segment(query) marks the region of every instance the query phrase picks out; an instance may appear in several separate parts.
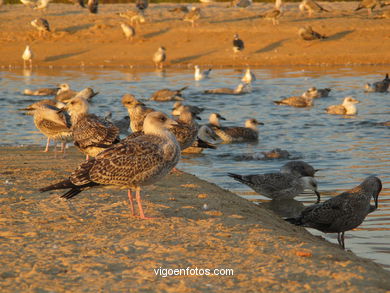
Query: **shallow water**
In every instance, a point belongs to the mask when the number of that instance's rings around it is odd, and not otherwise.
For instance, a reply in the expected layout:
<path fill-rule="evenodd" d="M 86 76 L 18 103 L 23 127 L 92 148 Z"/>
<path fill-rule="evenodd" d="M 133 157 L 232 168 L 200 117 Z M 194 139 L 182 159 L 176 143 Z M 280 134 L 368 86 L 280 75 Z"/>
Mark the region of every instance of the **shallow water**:
<path fill-rule="evenodd" d="M 127 70 L 50 70 L 34 72 L 18 70 L 0 73 L 0 105 L 1 145 L 18 145 L 45 144 L 45 139 L 34 127 L 31 117 L 22 115 L 18 110 L 41 98 L 21 95 L 23 88 L 36 88 L 55 85 L 65 81 L 78 90 L 89 86 L 100 92 L 91 108 L 91 112 L 103 115 L 110 111 L 118 119 L 128 114 L 119 102 L 123 93 L 131 93 L 146 100 L 154 91 L 166 87 L 171 88 L 190 87 L 186 92 L 186 103 L 206 107 L 201 116 L 205 123 L 209 114 L 216 111 L 228 119 L 224 125 L 241 125 L 245 119 L 253 117 L 264 123 L 260 130 L 260 140 L 258 144 L 220 144 L 217 150 L 206 150 L 202 155 L 187 155 L 182 158 L 179 168 L 261 204 L 284 216 L 291 216 L 307 205 L 315 202 L 315 195 L 306 194 L 282 205 L 273 203 L 225 175 L 228 171 L 243 174 L 275 172 L 288 160 L 242 160 L 242 156 L 259 155 L 261 151 L 268 151 L 277 147 L 289 151 L 292 158 L 304 159 L 320 170 L 317 174 L 322 200 L 359 184 L 367 175 L 378 175 L 384 184 L 380 197 L 379 209 L 370 215 L 358 229 L 346 233 L 346 246 L 358 255 L 375 260 L 390 270 L 390 142 L 389 127 L 380 126 L 376 123 L 390 120 L 390 94 L 377 93 L 365 94 L 362 89 L 365 82 L 381 80 L 386 68 L 372 67 L 350 68 L 281 68 L 253 69 L 257 77 L 252 93 L 241 96 L 223 96 L 201 95 L 202 90 L 219 87 L 236 87 L 243 72 L 231 69 L 213 70 L 211 79 L 198 82 L 193 81 L 193 70 L 158 72 L 139 72 Z M 315 100 L 313 109 L 302 109 L 275 105 L 271 102 L 283 96 L 299 95 L 311 86 L 333 88 L 330 97 Z M 332 104 L 340 104 L 343 98 L 351 94 L 362 102 L 358 106 L 359 112 L 356 117 L 335 116 L 326 114 L 323 109 Z M 163 103 L 147 101 L 150 106 L 170 112 L 173 102 Z M 337 243 L 336 235 L 325 235 L 329 241 Z M 314 234 L 324 236 L 321 232 L 310 230 Z"/>

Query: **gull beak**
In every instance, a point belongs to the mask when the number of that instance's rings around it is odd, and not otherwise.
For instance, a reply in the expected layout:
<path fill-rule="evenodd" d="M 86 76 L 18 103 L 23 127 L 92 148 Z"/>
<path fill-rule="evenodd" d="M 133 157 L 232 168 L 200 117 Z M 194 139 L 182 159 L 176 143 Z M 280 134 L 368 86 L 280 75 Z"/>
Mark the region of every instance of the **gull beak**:
<path fill-rule="evenodd" d="M 219 119 L 224 120 L 226 120 L 226 118 L 224 118 L 224 117 L 219 115 Z"/>
<path fill-rule="evenodd" d="M 315 193 L 317 197 L 317 202 L 315 203 L 319 203 L 320 201 L 320 194 L 316 189 Z"/>
<path fill-rule="evenodd" d="M 256 123 L 259 125 L 265 125 L 263 124 L 265 123 L 261 122 Z"/>
<path fill-rule="evenodd" d="M 166 123 L 168 126 L 168 128 L 172 128 L 177 125 L 178 125 L 178 122 L 172 119 L 168 118 L 166 122 Z"/>

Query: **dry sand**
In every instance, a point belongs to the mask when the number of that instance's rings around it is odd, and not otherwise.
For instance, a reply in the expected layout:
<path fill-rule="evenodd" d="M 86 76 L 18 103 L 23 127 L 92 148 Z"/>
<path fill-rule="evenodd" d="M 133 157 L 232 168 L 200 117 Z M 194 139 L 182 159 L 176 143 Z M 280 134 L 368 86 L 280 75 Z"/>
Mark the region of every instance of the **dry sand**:
<path fill-rule="evenodd" d="M 53 160 L 53 153 L 42 153 L 42 148 L 32 147 L 2 147 L 0 151 L 0 198 L 1 202 L 0 235 L 0 292 L 224 292 L 385 292 L 390 289 L 390 273 L 371 261 L 359 258 L 351 252 L 341 250 L 338 246 L 311 235 L 303 229 L 290 225 L 271 212 L 214 185 L 187 174 L 172 174 L 157 184 L 144 189 L 146 214 L 160 218 L 155 220 L 140 220 L 129 215 L 126 192 L 100 189 L 83 192 L 69 203 L 60 199 L 57 192 L 39 193 L 37 189 L 65 177 L 85 158 L 72 147 L 66 159 Z M 170 269 L 181 268 L 204 269 L 225 268 L 234 269 L 234 276 L 180 276 L 163 278 L 155 275 L 154 270 L 160 267 Z M 201 209 L 206 202 L 210 210 Z"/>
<path fill-rule="evenodd" d="M 152 4 L 147 11 L 147 22 L 137 27 L 137 35 L 133 41 L 126 41 L 119 24 L 124 20 L 115 13 L 133 9 L 134 4 L 114 4 L 100 5 L 99 15 L 89 15 L 87 10 L 73 5 L 61 4 L 51 4 L 46 14 L 17 5 L 8 5 L 0 9 L 0 67 L 22 66 L 21 55 L 26 44 L 30 44 L 35 54 L 34 64 L 41 67 L 54 66 L 136 66 L 153 67 L 152 56 L 158 47 L 163 45 L 167 48 L 168 58 L 168 66 L 191 66 L 195 64 L 216 66 L 313 65 L 390 64 L 390 19 L 376 19 L 385 10 L 375 10 L 373 17 L 367 17 L 366 10 L 354 12 L 359 2 L 319 2 L 332 12 L 316 14 L 311 18 L 299 16 L 298 3 L 287 3 L 279 25 L 274 26 L 271 21 L 257 17 L 272 8 L 273 4 L 256 3 L 251 9 L 245 10 L 227 8 L 227 3 L 215 4 L 202 8 L 203 16 L 196 27 L 192 28 L 190 23 L 181 21 L 183 14 L 175 14 L 167 10 L 175 4 Z M 297 35 L 298 28 L 309 24 L 315 30 L 330 37 L 326 40 L 309 42 L 301 40 Z M 39 16 L 49 20 L 53 33 L 40 38 L 37 31 L 30 25 L 30 21 Z M 238 33 L 245 42 L 246 47 L 243 54 L 237 58 L 232 57 L 232 39 L 234 33 Z"/>

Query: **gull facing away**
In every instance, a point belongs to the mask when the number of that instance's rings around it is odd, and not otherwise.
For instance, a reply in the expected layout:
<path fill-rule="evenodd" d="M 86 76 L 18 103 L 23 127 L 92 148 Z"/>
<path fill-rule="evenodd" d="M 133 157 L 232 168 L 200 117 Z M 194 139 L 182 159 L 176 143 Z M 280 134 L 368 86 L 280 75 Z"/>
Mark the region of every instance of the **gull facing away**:
<path fill-rule="evenodd" d="M 375 82 L 371 85 L 372 84 L 368 83 L 365 85 L 365 91 L 368 92 L 387 92 L 389 88 L 390 84 L 390 81 L 389 76 L 387 73 L 385 77 L 382 81 Z"/>
<path fill-rule="evenodd" d="M 34 56 L 34 55 L 29 45 L 27 45 L 22 55 L 23 63 L 25 69 L 27 67 L 26 64 L 28 61 L 31 69 L 32 67 L 32 60 Z"/>
<path fill-rule="evenodd" d="M 298 226 L 308 227 L 313 228 L 325 233 L 338 233 L 338 242 L 341 247 L 345 249 L 344 233 L 357 227 L 362 223 L 368 214 L 374 211 L 378 208 L 378 200 L 379 194 L 382 188 L 382 184 L 380 179 L 374 176 L 369 176 L 361 184 L 354 188 L 344 192 L 332 198 L 320 203 L 306 207 L 297 218 L 287 218 L 286 221 Z M 375 206 L 370 205 L 371 196 L 375 202 Z"/>
<path fill-rule="evenodd" d="M 218 126 L 212 127 L 217 136 L 219 136 L 223 141 L 227 143 L 236 142 L 243 142 L 258 141 L 259 134 L 258 125 L 264 125 L 264 123 L 260 122 L 252 118 L 245 121 L 245 127 L 235 127 L 237 126 L 229 127 Z"/>
<path fill-rule="evenodd" d="M 251 68 L 247 68 L 245 73 L 241 80 L 243 83 L 250 84 L 255 81 L 256 81 L 256 77 L 254 73 L 249 69 Z"/>
<path fill-rule="evenodd" d="M 31 105 L 24 109 L 29 115 L 33 115 L 34 124 L 39 131 L 47 137 L 47 143 L 44 152 L 48 152 L 49 148 L 50 140 L 54 140 L 55 144 L 54 146 L 55 156 L 56 154 L 56 149 L 57 141 L 61 141 L 61 151 L 64 156 L 66 143 L 73 140 L 72 132 L 70 127 L 69 118 L 70 117 L 66 117 L 66 113 L 61 112 L 60 108 L 56 107 L 56 102 L 52 100 L 41 100 Z"/>
<path fill-rule="evenodd" d="M 368 12 L 368 16 L 370 16 L 371 15 L 374 8 L 378 7 L 382 7 L 382 4 L 377 0 L 362 0 L 359 4 L 355 11 L 366 8 Z"/>
<path fill-rule="evenodd" d="M 312 87 L 307 90 L 307 91 L 302 94 L 302 97 L 309 98 L 317 98 L 328 97 L 331 90 L 330 88 L 318 89 L 316 87 Z"/>
<path fill-rule="evenodd" d="M 233 179 L 246 185 L 258 193 L 266 197 L 270 198 L 274 200 L 280 200 L 291 199 L 297 196 L 307 189 L 312 190 L 316 194 L 318 203 L 320 200 L 320 194 L 317 190 L 317 184 L 316 180 L 312 177 L 298 177 L 294 175 L 290 174 L 276 173 L 272 173 L 248 175 L 241 175 L 232 173 L 228 173 L 228 176 L 233 178 Z"/>
<path fill-rule="evenodd" d="M 164 65 L 164 61 L 166 60 L 166 51 L 165 47 L 162 46 L 158 48 L 158 49 L 153 56 L 153 62 L 155 63 L 155 67 L 161 69 L 162 69 Z"/>
<path fill-rule="evenodd" d="M 121 23 L 121 27 L 124 34 L 127 40 L 133 40 L 133 38 L 136 34 L 135 28 L 134 27 L 130 25 L 125 23 Z"/>
<path fill-rule="evenodd" d="M 143 130 L 143 127 L 144 121 L 147 115 L 148 114 L 155 111 L 154 109 L 148 107 L 143 103 L 137 100 L 133 95 L 129 94 L 125 94 L 122 98 L 122 103 L 124 107 L 128 110 L 128 115 L 129 113 L 131 124 L 130 122 L 130 127 L 133 132 L 138 132 Z"/>
<path fill-rule="evenodd" d="M 360 103 L 361 102 L 357 100 L 352 97 L 353 96 L 349 96 L 345 98 L 344 97 L 343 103 L 340 105 L 332 105 L 326 108 L 326 112 L 329 114 L 342 115 L 356 115 L 358 111 L 357 110 L 356 104 Z"/>
<path fill-rule="evenodd" d="M 196 21 L 201 18 L 201 13 L 200 8 L 196 7 L 191 7 L 190 11 L 184 16 L 183 21 L 191 22 L 191 26 L 194 27 L 195 27 L 195 21 Z"/>
<path fill-rule="evenodd" d="M 68 111 L 71 117 L 73 136 L 75 146 L 83 153 L 87 155 L 87 159 L 90 157 L 94 157 L 102 151 L 119 142 L 119 129 L 110 122 L 93 114 L 89 114 L 89 105 L 86 99 L 79 97 L 75 97 L 69 101 L 64 109 Z"/>
<path fill-rule="evenodd" d="M 98 0 L 88 0 L 87 5 L 88 9 L 91 14 L 97 14 L 98 12 Z"/>
<path fill-rule="evenodd" d="M 210 68 L 202 72 L 201 71 L 199 66 L 197 65 L 195 65 L 194 68 L 195 70 L 194 75 L 194 79 L 197 81 L 209 78 L 210 73 L 212 69 Z"/>
<path fill-rule="evenodd" d="M 150 100 L 159 101 L 183 101 L 184 99 L 181 92 L 188 88 L 187 86 L 184 87 L 177 90 L 163 89 L 159 90 L 152 94 Z"/>
<path fill-rule="evenodd" d="M 39 36 L 43 36 L 44 34 L 49 32 L 51 31 L 50 28 L 49 24 L 47 20 L 43 18 L 38 18 L 31 21 L 31 25 L 37 29 L 39 33 Z"/>
<path fill-rule="evenodd" d="M 311 17 L 314 11 L 315 12 L 328 12 L 330 11 L 326 9 L 321 6 L 316 2 L 313 0 L 302 0 L 302 1 L 299 6 L 299 9 L 302 15 L 307 11 L 308 12 L 308 16 Z"/>
<path fill-rule="evenodd" d="M 307 26 L 305 27 L 301 27 L 298 31 L 299 36 L 304 40 L 307 41 L 315 40 L 319 40 L 327 38 L 325 35 L 321 35 L 320 33 L 313 31 L 311 26 Z"/>
<path fill-rule="evenodd" d="M 204 111 L 204 108 L 196 107 L 198 106 L 188 105 L 184 105 L 182 102 L 178 101 L 179 102 L 175 102 L 172 109 L 172 115 L 174 116 L 178 116 L 185 110 L 187 110 L 197 115 Z"/>
<path fill-rule="evenodd" d="M 247 84 L 240 83 L 235 89 L 225 88 L 221 88 L 206 90 L 202 93 L 205 94 L 212 94 L 231 95 L 239 95 L 251 92 L 251 88 L 250 84 L 247 83 Z"/>
<path fill-rule="evenodd" d="M 34 90 L 30 89 L 25 89 L 23 92 L 24 95 L 39 96 L 55 96 L 59 89 L 60 88 L 39 88 Z"/>
<path fill-rule="evenodd" d="M 279 24 L 279 18 L 281 17 L 282 13 L 282 0 L 276 0 L 275 3 L 275 7 L 271 10 L 267 11 L 265 14 L 259 16 L 271 21 L 272 19 L 273 25 Z"/>
<path fill-rule="evenodd" d="M 279 101 L 274 101 L 274 104 L 279 105 L 285 105 L 302 108 L 305 107 L 309 107 L 313 106 L 313 98 L 311 97 L 297 96 L 293 96 L 281 100 Z"/>
<path fill-rule="evenodd" d="M 280 168 L 280 172 L 284 174 L 291 174 L 300 177 L 314 177 L 316 172 L 320 170 L 316 169 L 314 169 L 314 167 L 309 164 L 305 162 L 300 160 L 295 160 L 297 161 L 290 161 L 285 164 Z"/>
<path fill-rule="evenodd" d="M 177 123 L 160 112 L 152 112 L 146 117 L 144 125 L 144 134 L 134 138 L 126 140 L 114 146 L 99 154 L 97 157 L 83 163 L 65 180 L 49 186 L 40 189 L 41 192 L 62 189 L 71 189 L 60 197 L 70 199 L 86 189 L 101 186 L 127 188 L 132 215 L 135 215 L 132 190 L 136 190 L 136 198 L 138 205 L 140 219 L 151 219 L 145 216 L 142 205 L 141 194 L 141 188 L 148 185 L 153 184 L 167 175 L 178 162 L 180 158 L 180 148 L 174 135 L 168 130 Z"/>
<path fill-rule="evenodd" d="M 244 42 L 240 39 L 238 34 L 235 34 L 233 40 L 233 50 L 234 54 L 236 54 L 242 52 L 244 50 L 245 46 L 244 47 Z"/>

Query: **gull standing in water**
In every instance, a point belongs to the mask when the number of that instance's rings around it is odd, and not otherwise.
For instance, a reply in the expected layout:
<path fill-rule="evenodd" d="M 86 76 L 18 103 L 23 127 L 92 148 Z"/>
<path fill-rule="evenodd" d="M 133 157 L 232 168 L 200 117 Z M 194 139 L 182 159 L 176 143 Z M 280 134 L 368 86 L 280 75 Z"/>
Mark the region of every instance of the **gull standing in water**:
<path fill-rule="evenodd" d="M 163 89 L 157 91 L 151 96 L 150 100 L 159 101 L 181 101 L 185 99 L 183 97 L 181 92 L 188 88 L 187 86 L 184 87 L 177 90 Z"/>
<path fill-rule="evenodd" d="M 34 56 L 34 55 L 29 45 L 27 45 L 22 55 L 22 56 L 24 67 L 25 68 L 27 67 L 26 64 L 28 61 L 30 65 L 30 68 L 32 68 L 32 60 Z"/>
<path fill-rule="evenodd" d="M 256 77 L 254 73 L 249 69 L 251 68 L 247 68 L 245 73 L 241 80 L 243 83 L 250 84 L 255 81 L 256 81 Z"/>
<path fill-rule="evenodd" d="M 258 125 L 264 125 L 264 123 L 260 122 L 252 118 L 245 121 L 245 127 L 239 127 L 235 126 L 231 127 L 215 126 L 213 129 L 217 136 L 219 136 L 223 141 L 228 143 L 235 142 L 243 142 L 258 141 L 259 134 Z"/>
<path fill-rule="evenodd" d="M 197 65 L 195 65 L 194 70 L 195 68 L 194 79 L 197 81 L 209 78 L 209 75 L 212 69 L 210 67 L 209 69 L 202 72 L 201 71 L 199 66 Z"/>
<path fill-rule="evenodd" d="M 279 101 L 274 101 L 274 104 L 279 105 L 287 105 L 295 107 L 301 107 L 299 108 L 305 107 L 309 107 L 313 106 L 313 98 L 311 97 L 297 96 L 293 96 L 281 100 Z"/>
<path fill-rule="evenodd" d="M 325 35 L 321 35 L 321 34 L 314 31 L 313 30 L 311 26 L 307 26 L 305 27 L 301 27 L 298 31 L 299 36 L 304 40 L 307 41 L 315 40 L 319 40 L 327 38 Z"/>
<path fill-rule="evenodd" d="M 133 40 L 134 35 L 135 37 L 136 32 L 134 27 L 130 25 L 125 23 L 121 23 L 121 27 L 125 36 L 127 40 Z"/>
<path fill-rule="evenodd" d="M 214 130 L 215 127 L 219 127 L 220 129 L 221 125 L 220 120 L 226 120 L 226 118 L 225 118 L 218 113 L 211 113 L 209 117 L 209 124 L 208 122 L 207 126 Z"/>
<path fill-rule="evenodd" d="M 51 31 L 50 28 L 49 24 L 47 20 L 42 18 L 38 18 L 31 21 L 31 25 L 37 29 L 39 33 L 39 36 L 43 36 L 44 34 L 49 32 Z"/>
<path fill-rule="evenodd" d="M 145 120 L 144 127 L 144 134 L 134 138 L 126 140 L 108 149 L 89 161 L 84 162 L 71 174 L 69 178 L 60 182 L 40 189 L 41 192 L 62 189 L 71 189 L 60 197 L 69 199 L 75 196 L 82 191 L 93 187 L 104 186 L 124 188 L 128 188 L 128 196 L 130 203 L 132 215 L 135 215 L 134 208 L 133 198 L 131 190 L 135 190 L 140 219 L 151 219 L 145 216 L 142 205 L 141 194 L 141 188 L 147 185 L 153 184 L 169 173 L 178 162 L 180 158 L 180 148 L 175 137 L 168 129 L 177 124 L 174 120 L 170 119 L 164 114 L 160 112 L 149 113 Z"/>
<path fill-rule="evenodd" d="M 378 208 L 378 200 L 379 194 L 382 188 L 382 184 L 380 179 L 374 176 L 369 176 L 360 185 L 355 187 L 321 203 L 316 204 L 305 208 L 298 217 L 285 219 L 289 222 L 298 226 L 308 227 L 316 229 L 325 233 L 338 233 L 338 242 L 341 247 L 345 249 L 344 233 L 357 227 L 362 223 L 368 214 L 374 211 Z M 370 205 L 371 197 L 375 200 L 375 206 Z"/>
<path fill-rule="evenodd" d="M 375 82 L 371 85 L 372 84 L 368 83 L 365 85 L 365 91 L 368 92 L 387 92 L 390 85 L 390 79 L 388 74 L 386 74 L 385 78 L 381 81 Z"/>
<path fill-rule="evenodd" d="M 192 27 L 196 26 L 195 25 L 195 21 L 196 21 L 201 18 L 200 8 L 195 7 L 191 7 L 190 11 L 184 16 L 183 21 L 191 22 Z"/>
<path fill-rule="evenodd" d="M 308 12 L 308 16 L 311 17 L 314 11 L 315 12 L 321 12 L 326 11 L 324 12 L 329 12 L 329 10 L 325 9 L 316 2 L 313 0 L 302 0 L 302 1 L 299 6 L 299 10 L 301 11 L 301 14 L 304 14 L 306 10 Z"/>
<path fill-rule="evenodd" d="M 349 96 L 345 98 L 344 97 L 343 103 L 340 105 L 332 105 L 326 108 L 326 112 L 330 114 L 341 115 L 356 115 L 357 113 L 357 109 L 356 104 L 360 103 L 361 102 L 357 100 L 352 97 L 353 96 Z"/>
<path fill-rule="evenodd" d="M 166 51 L 165 47 L 162 46 L 158 48 L 158 49 L 153 56 L 153 62 L 155 63 L 155 67 L 161 69 L 164 67 L 164 62 L 166 59 Z"/>
<path fill-rule="evenodd" d="M 197 116 L 189 111 L 185 111 L 180 114 L 178 119 L 176 120 L 177 124 L 170 129 L 173 134 L 175 135 L 178 142 L 180 146 L 181 150 L 183 150 L 189 147 L 193 144 L 196 139 L 198 134 L 199 126 L 194 119 L 199 119 Z"/>
<path fill-rule="evenodd" d="M 137 100 L 133 95 L 129 94 L 125 94 L 122 98 L 122 102 L 123 106 L 127 109 L 129 114 L 131 123 L 130 122 L 130 127 L 133 132 L 143 131 L 143 124 L 145 119 L 147 115 L 148 114 L 155 111 L 154 109 L 148 107 L 143 103 Z"/>

